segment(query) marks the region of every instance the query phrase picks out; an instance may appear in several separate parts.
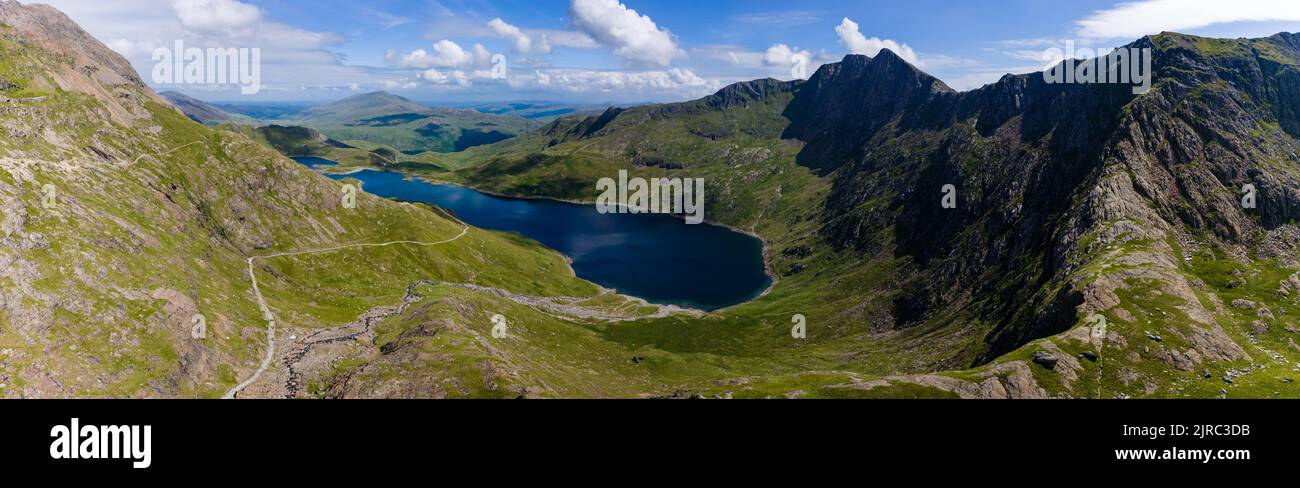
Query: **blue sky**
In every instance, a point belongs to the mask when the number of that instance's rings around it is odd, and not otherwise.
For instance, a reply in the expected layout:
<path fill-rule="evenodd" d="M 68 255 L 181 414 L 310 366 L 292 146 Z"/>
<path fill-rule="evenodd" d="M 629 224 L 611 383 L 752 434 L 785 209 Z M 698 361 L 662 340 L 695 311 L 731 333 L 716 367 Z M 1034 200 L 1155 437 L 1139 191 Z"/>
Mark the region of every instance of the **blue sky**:
<path fill-rule="evenodd" d="M 262 50 L 262 90 L 250 96 L 229 85 L 153 85 L 160 89 L 176 89 L 208 100 L 330 100 L 361 92 L 383 89 L 423 101 L 450 103 L 515 100 L 544 100 L 599 103 L 685 100 L 700 97 L 732 82 L 765 77 L 788 79 L 809 75 L 822 63 L 837 61 L 851 51 L 871 55 L 886 47 L 958 89 L 973 89 L 1006 74 L 1035 71 L 1045 65 L 1041 52 L 1070 40 L 1080 46 L 1113 47 L 1165 30 L 1221 37 L 1262 37 L 1281 31 L 1300 32 L 1300 2 L 1292 0 L 1163 0 L 1046 2 L 1039 0 L 778 1 L 768 0 L 186 0 L 44 0 L 69 14 L 93 35 L 130 59 L 146 80 L 151 82 L 152 52 L 182 39 L 187 47 L 256 47 Z"/>

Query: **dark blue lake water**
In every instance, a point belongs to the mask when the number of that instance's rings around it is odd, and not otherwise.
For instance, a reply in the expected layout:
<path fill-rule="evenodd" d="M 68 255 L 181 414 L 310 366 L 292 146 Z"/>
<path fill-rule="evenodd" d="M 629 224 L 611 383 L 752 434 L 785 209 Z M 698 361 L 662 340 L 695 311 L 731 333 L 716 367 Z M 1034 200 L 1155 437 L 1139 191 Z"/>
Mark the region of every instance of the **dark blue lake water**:
<path fill-rule="evenodd" d="M 666 215 L 632 214 L 600 214 L 594 206 L 543 200 L 528 200 L 497 197 L 459 186 L 431 184 L 416 180 L 408 180 L 398 173 L 367 170 L 347 175 L 330 175 L 333 179 L 354 178 L 362 181 L 364 191 L 384 198 L 430 203 L 449 210 L 467 223 L 482 228 L 520 233 L 572 258 L 574 270 L 579 277 L 626 294 L 662 304 L 675 304 L 711 310 L 748 301 L 766 289 L 772 280 L 764 273 L 761 241 L 750 236 L 712 225 L 688 225 L 681 219 Z M 336 164 L 325 159 L 300 157 L 296 161 L 315 168 Z"/>

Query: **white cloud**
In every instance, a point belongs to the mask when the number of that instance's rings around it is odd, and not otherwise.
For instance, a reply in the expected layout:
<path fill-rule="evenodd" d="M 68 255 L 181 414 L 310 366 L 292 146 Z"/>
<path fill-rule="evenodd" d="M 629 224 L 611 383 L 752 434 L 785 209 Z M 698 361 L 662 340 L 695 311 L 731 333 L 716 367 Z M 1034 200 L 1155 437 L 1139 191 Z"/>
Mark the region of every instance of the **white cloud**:
<path fill-rule="evenodd" d="M 137 42 L 121 38 L 117 38 L 105 43 L 107 47 L 120 54 L 127 59 L 138 58 L 148 56 L 159 46 L 155 43 L 147 41 Z"/>
<path fill-rule="evenodd" d="M 571 13 L 575 27 L 607 47 L 612 48 L 616 55 L 634 63 L 667 66 L 676 58 L 685 57 L 685 53 L 678 45 L 674 37 L 668 30 L 659 28 L 651 18 L 628 8 L 617 0 L 572 0 Z"/>
<path fill-rule="evenodd" d="M 720 76 L 733 81 L 745 81 L 765 77 L 784 79 L 806 78 L 817 71 L 821 66 L 838 59 L 823 50 L 815 53 L 782 43 L 778 43 L 762 51 L 750 51 L 743 46 L 726 44 L 695 46 L 690 50 L 692 59 L 708 61 L 709 75 Z"/>
<path fill-rule="evenodd" d="M 511 78 L 508 83 L 516 89 L 538 89 L 573 93 L 596 94 L 616 94 L 620 96 L 677 97 L 698 97 L 714 93 L 724 85 L 721 81 L 704 78 L 687 69 L 673 68 L 666 70 L 638 71 L 605 71 L 578 69 L 555 69 L 541 70 Z"/>
<path fill-rule="evenodd" d="M 777 44 L 770 47 L 764 54 L 762 61 L 764 66 L 782 69 L 786 71 L 777 77 L 781 78 L 807 79 L 814 69 L 813 62 L 813 54 L 808 51 L 790 47 L 785 44 Z"/>
<path fill-rule="evenodd" d="M 262 48 L 262 92 L 268 97 L 308 90 L 346 89 L 350 83 L 377 84 L 391 78 L 410 75 L 366 67 L 344 65 L 339 56 L 330 51 L 345 39 L 336 33 L 305 30 L 269 19 L 263 11 L 247 2 L 234 0 L 39 0 L 64 12 L 88 32 L 127 59 L 147 82 L 152 82 L 151 72 L 156 62 L 150 56 L 156 48 L 172 49 L 176 41 L 183 41 L 185 48 L 236 47 Z M 235 85 L 154 85 L 159 90 L 176 89 L 189 92 L 206 92 L 209 99 L 240 99 L 244 97 Z"/>
<path fill-rule="evenodd" d="M 924 66 L 910 46 L 888 39 L 880 39 L 876 37 L 866 38 L 859 30 L 859 25 L 848 18 L 844 18 L 839 26 L 834 28 L 840 39 L 840 43 L 852 53 L 870 56 L 875 56 L 883 49 L 888 49 L 915 66 Z"/>
<path fill-rule="evenodd" d="M 679 68 L 642 71 L 608 71 L 573 68 L 540 68 L 542 69 L 512 71 L 504 78 L 493 77 L 491 71 L 464 69 L 429 69 L 418 73 L 417 78 L 423 82 L 422 87 L 441 92 L 453 92 L 474 89 L 482 93 L 500 93 L 506 89 L 516 97 L 524 93 L 543 96 L 580 97 L 598 96 L 605 100 L 619 99 L 640 101 L 651 100 L 678 100 L 698 98 L 715 92 L 725 85 L 721 80 L 703 78 L 690 70 Z"/>
<path fill-rule="evenodd" d="M 474 78 L 487 78 L 491 76 L 477 76 L 483 73 L 475 72 L 467 72 L 463 70 L 453 70 L 444 73 L 434 69 L 425 70 L 420 77 L 437 85 L 453 83 L 462 87 L 470 87 Z"/>
<path fill-rule="evenodd" d="M 397 66 L 404 68 L 424 69 L 435 68 L 465 68 L 475 66 L 483 66 L 490 63 L 491 54 L 482 44 L 476 44 L 469 52 L 453 41 L 444 39 L 433 44 L 431 52 L 421 49 L 417 49 L 409 53 L 399 53 L 394 50 L 388 50 L 385 56 L 385 60 Z"/>
<path fill-rule="evenodd" d="M 454 85 L 462 87 L 472 86 L 474 81 L 498 78 L 492 72 L 493 54 L 481 44 L 476 43 L 472 49 L 467 50 L 451 40 L 440 40 L 432 46 L 432 53 L 419 48 L 410 53 L 402 54 L 390 49 L 384 57 L 387 61 L 401 68 L 422 70 L 415 77 L 437 85 Z"/>
<path fill-rule="evenodd" d="M 170 5 L 184 27 L 196 32 L 220 34 L 236 32 L 253 26 L 262 20 L 262 12 L 256 6 L 245 4 L 235 0 L 172 0 Z"/>
<path fill-rule="evenodd" d="M 1085 19 L 1076 22 L 1079 36 L 1104 39 L 1115 38 L 1136 38 L 1165 31 L 1181 31 L 1224 23 L 1258 21 L 1300 21 L 1300 3 L 1293 0 L 1143 0 L 1121 4 L 1109 9 L 1097 11 Z"/>
<path fill-rule="evenodd" d="M 798 50 L 798 48 L 792 48 L 785 44 L 777 44 L 770 47 L 764 54 L 762 61 L 765 66 L 772 66 L 789 67 L 798 62 L 810 63 L 812 59 L 812 53 L 805 50 Z"/>
<path fill-rule="evenodd" d="M 529 35 L 516 26 L 509 24 L 500 18 L 496 18 L 488 22 L 488 26 L 499 36 L 513 41 L 515 51 L 522 53 L 548 53 L 551 49 L 548 37 L 544 34 L 540 36 L 537 42 Z"/>
<path fill-rule="evenodd" d="M 485 47 L 481 44 L 476 43 L 473 49 L 473 63 L 477 66 L 488 66 L 491 62 L 492 53 Z"/>

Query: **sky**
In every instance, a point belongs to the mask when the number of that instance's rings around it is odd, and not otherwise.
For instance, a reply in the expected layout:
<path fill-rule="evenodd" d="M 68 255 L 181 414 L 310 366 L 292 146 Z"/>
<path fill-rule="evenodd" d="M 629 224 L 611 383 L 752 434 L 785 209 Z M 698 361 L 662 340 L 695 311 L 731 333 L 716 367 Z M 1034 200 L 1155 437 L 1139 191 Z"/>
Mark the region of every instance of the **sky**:
<path fill-rule="evenodd" d="M 785 0 L 42 0 L 68 14 L 94 36 L 131 61 L 143 78 L 158 90 L 175 89 L 204 100 L 233 102 L 324 101 L 381 89 L 421 101 L 448 104 L 530 100 L 596 104 L 678 101 L 700 98 L 734 82 L 769 77 L 785 80 L 808 77 L 821 65 L 854 53 L 872 56 L 887 48 L 958 90 L 975 89 L 1008 73 L 1038 72 L 1051 61 L 1042 55 L 1051 48 L 1064 49 L 1068 40 L 1078 47 L 1119 47 L 1147 34 L 1171 31 L 1218 37 L 1264 37 L 1283 31 L 1300 33 L 1300 0 L 1080 0 L 1064 2 L 1033 0 Z M 173 84 L 157 76 L 159 48 L 172 53 L 178 40 L 187 48 L 260 48 L 260 84 L 254 94 L 230 84 Z"/>

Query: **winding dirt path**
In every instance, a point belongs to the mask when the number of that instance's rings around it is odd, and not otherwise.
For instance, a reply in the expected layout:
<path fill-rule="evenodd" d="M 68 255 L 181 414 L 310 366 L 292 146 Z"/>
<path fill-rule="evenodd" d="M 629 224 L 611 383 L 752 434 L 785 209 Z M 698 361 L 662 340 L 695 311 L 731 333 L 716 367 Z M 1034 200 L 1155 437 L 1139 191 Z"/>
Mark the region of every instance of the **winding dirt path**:
<path fill-rule="evenodd" d="M 452 217 L 463 226 L 461 233 L 450 239 L 434 242 L 411 241 L 409 240 L 343 245 L 327 248 L 303 251 L 285 252 L 251 257 L 247 259 L 249 275 L 251 279 L 254 293 L 263 315 L 263 319 L 267 321 L 267 353 L 259 367 L 249 378 L 229 390 L 223 395 L 223 399 L 233 399 L 242 390 L 257 381 L 262 374 L 269 368 L 275 358 L 275 336 L 276 324 L 274 314 L 270 309 L 261 293 L 255 270 L 255 261 L 280 257 L 330 253 L 344 250 L 384 247 L 396 245 L 436 246 L 456 241 L 468 234 L 470 226 Z"/>
<path fill-rule="evenodd" d="M 206 145 L 206 141 L 197 141 L 178 146 L 166 151 L 152 156 L 156 157 L 160 157 L 165 156 L 185 148 L 198 144 L 202 144 Z M 147 156 L 151 156 L 151 154 L 144 154 L 137 157 L 132 163 L 132 165 L 136 164 L 143 158 Z"/>

